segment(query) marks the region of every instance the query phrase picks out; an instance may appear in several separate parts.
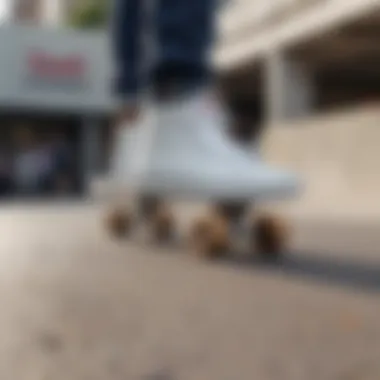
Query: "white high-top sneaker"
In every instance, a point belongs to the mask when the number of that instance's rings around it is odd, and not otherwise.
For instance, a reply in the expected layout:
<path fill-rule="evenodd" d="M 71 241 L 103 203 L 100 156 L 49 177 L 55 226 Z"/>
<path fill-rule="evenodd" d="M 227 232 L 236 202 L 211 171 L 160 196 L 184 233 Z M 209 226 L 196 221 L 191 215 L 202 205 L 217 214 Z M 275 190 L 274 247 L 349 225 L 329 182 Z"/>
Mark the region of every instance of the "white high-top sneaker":
<path fill-rule="evenodd" d="M 149 133 L 145 133 L 145 149 L 149 150 L 149 157 L 145 156 L 144 166 L 140 165 L 139 188 L 142 193 L 150 195 L 161 196 L 183 197 L 193 199 L 248 200 L 260 198 L 269 199 L 293 196 L 298 192 L 298 182 L 295 176 L 284 171 L 273 168 L 250 154 L 230 138 L 225 127 L 226 117 L 218 102 L 207 91 L 193 95 L 186 99 L 176 100 L 158 105 L 156 113 L 157 128 L 151 128 Z"/>
<path fill-rule="evenodd" d="M 111 161 L 109 177 L 114 186 L 118 188 L 118 191 L 125 190 L 131 191 L 138 187 L 142 173 L 146 172 L 147 168 L 147 162 L 151 148 L 150 145 L 150 138 L 152 135 L 152 130 L 155 126 L 154 116 L 152 108 L 145 107 L 139 118 L 132 122 L 128 121 L 125 125 L 121 125 L 117 131 L 115 138 Z"/>

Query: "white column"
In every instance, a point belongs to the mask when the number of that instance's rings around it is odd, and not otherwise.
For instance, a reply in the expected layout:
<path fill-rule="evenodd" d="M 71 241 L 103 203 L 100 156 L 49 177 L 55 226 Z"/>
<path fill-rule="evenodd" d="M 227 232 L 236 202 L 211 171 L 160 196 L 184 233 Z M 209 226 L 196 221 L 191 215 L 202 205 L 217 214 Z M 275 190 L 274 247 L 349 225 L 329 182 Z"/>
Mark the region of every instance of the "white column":
<path fill-rule="evenodd" d="M 290 59 L 280 52 L 274 52 L 267 57 L 265 72 L 265 82 L 267 110 L 267 118 L 271 121 L 278 121 L 305 116 L 311 112 L 314 104 L 314 87 L 312 77 L 305 66 L 300 63 Z"/>
<path fill-rule="evenodd" d="M 1 1 L 0 2 L 0 23 L 3 23 L 9 21 L 12 17 L 12 9 L 13 11 L 11 0 L 3 0 Z"/>
<path fill-rule="evenodd" d="M 62 21 L 63 21 L 65 16 L 64 1 L 62 0 L 43 0 L 42 3 L 41 18 L 43 23 L 49 25 L 53 26 L 57 26 L 61 25 Z"/>

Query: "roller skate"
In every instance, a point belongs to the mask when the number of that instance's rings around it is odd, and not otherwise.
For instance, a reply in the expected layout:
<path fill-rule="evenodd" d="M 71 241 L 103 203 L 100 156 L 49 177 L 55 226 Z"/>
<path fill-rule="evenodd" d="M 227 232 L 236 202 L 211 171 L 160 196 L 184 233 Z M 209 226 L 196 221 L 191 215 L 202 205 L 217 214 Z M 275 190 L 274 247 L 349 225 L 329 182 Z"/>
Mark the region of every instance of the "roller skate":
<path fill-rule="evenodd" d="M 188 240 L 198 256 L 212 258 L 220 257 L 231 250 L 235 239 L 234 226 L 242 223 L 247 211 L 247 205 L 273 200 L 293 198 L 299 191 L 299 181 L 293 174 L 266 164 L 255 154 L 251 154 L 229 135 L 227 126 L 230 121 L 219 101 L 208 91 L 201 91 L 191 95 L 164 102 L 155 108 L 155 122 L 141 134 L 142 138 L 135 148 L 144 156 L 142 160 L 130 159 L 132 169 L 136 174 L 128 177 L 137 178 L 138 189 L 135 193 L 143 199 L 156 199 L 148 208 L 149 212 L 139 212 L 145 216 L 152 235 L 158 240 L 165 239 L 170 236 L 175 225 L 174 214 L 165 200 L 207 201 L 214 205 L 208 213 L 194 221 L 188 235 Z M 257 215 L 248 223 L 249 251 L 265 252 L 274 258 L 283 248 L 286 234 L 281 222 L 270 215 Z"/>

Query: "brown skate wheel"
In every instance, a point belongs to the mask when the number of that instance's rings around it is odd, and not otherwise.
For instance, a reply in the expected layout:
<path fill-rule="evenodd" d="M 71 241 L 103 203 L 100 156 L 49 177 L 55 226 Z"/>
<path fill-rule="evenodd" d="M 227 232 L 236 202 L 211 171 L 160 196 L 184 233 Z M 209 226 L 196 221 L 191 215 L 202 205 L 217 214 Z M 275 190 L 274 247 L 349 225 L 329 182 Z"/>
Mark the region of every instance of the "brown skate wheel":
<path fill-rule="evenodd" d="M 150 232 L 154 240 L 161 243 L 169 242 L 174 237 L 175 225 L 175 220 L 173 214 L 169 208 L 164 204 L 160 204 L 155 211 L 151 216 L 149 222 L 148 220 Z"/>
<path fill-rule="evenodd" d="M 270 215 L 262 215 L 254 222 L 251 233 L 252 244 L 256 249 L 257 254 L 261 257 L 267 259 L 275 259 L 279 258 L 286 248 L 288 242 L 289 232 L 288 227 L 281 218 Z"/>
<path fill-rule="evenodd" d="M 211 259 L 220 258 L 227 252 L 230 247 L 229 225 L 228 220 L 219 214 L 214 214 L 210 216 L 201 218 L 195 222 L 191 232 L 191 243 L 197 255 L 204 258 Z"/>
<path fill-rule="evenodd" d="M 106 218 L 106 227 L 111 236 L 117 238 L 123 238 L 129 236 L 131 232 L 133 225 L 133 220 L 132 215 L 128 211 L 121 208 L 116 208 L 109 212 Z"/>

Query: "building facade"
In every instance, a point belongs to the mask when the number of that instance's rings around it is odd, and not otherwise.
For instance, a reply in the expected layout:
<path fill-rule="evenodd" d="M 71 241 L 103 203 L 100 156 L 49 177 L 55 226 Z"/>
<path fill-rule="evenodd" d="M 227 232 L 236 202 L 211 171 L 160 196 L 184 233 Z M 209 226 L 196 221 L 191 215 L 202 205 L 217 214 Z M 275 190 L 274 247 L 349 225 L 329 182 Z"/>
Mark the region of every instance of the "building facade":
<path fill-rule="evenodd" d="M 84 193 L 88 187 L 91 179 L 103 169 L 106 163 L 107 138 L 109 134 L 109 122 L 113 114 L 115 103 L 111 92 L 112 70 L 105 33 L 83 33 L 70 30 L 14 25 L 0 27 L 0 145 L 9 147 L 13 141 L 13 136 L 19 134 L 20 127 L 43 139 L 47 136 L 56 135 L 64 135 L 65 141 L 69 142 L 74 162 L 71 175 L 77 191 Z"/>
<path fill-rule="evenodd" d="M 322 110 L 337 104 L 344 105 L 363 99 L 380 97 L 380 51 L 377 41 L 380 30 L 380 0 L 234 0 L 226 6 L 220 18 L 220 26 L 221 34 L 220 43 L 215 53 L 215 62 L 224 76 L 234 78 L 230 81 L 236 91 L 245 93 L 252 97 L 259 97 L 264 109 L 265 120 L 272 121 L 304 116 L 316 110 Z"/>
<path fill-rule="evenodd" d="M 75 5 L 76 7 L 80 1 L 78 0 L 5 0 L 4 7 L 3 20 L 12 23 L 19 23 L 31 25 L 35 25 L 48 26 L 46 25 L 57 26 L 62 25 L 65 21 L 68 15 Z"/>

